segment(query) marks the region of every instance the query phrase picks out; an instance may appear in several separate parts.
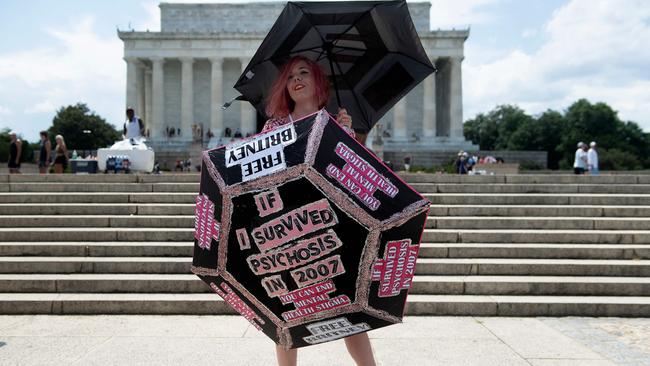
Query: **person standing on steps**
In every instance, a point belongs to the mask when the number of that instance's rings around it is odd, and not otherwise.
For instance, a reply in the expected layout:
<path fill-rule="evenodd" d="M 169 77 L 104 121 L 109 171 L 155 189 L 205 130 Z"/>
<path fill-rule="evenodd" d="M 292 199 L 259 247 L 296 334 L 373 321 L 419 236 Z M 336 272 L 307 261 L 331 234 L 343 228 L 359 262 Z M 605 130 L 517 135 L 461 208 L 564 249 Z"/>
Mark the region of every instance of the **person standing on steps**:
<path fill-rule="evenodd" d="M 40 131 L 40 139 L 39 160 L 38 164 L 39 168 L 39 174 L 46 174 L 49 168 L 51 156 L 51 143 L 48 137 L 47 131 Z"/>
<path fill-rule="evenodd" d="M 575 153 L 574 163 L 573 168 L 574 166 L 574 174 L 580 175 L 585 173 L 587 166 L 587 145 L 583 142 L 579 142 L 577 145 L 577 149 Z"/>
<path fill-rule="evenodd" d="M 283 67 L 271 88 L 267 102 L 266 115 L 271 118 L 265 122 L 262 132 L 290 123 L 316 113 L 324 108 L 329 98 L 329 83 L 325 74 L 316 63 L 304 57 L 296 56 L 289 60 Z M 367 333 L 360 333 L 348 337 L 344 339 L 348 351 L 358 366 L 376 366 L 370 342 Z M 285 349 L 278 345 L 276 351 L 278 366 L 295 366 L 297 362 L 297 349 Z M 337 117 L 337 121 L 349 135 L 355 138 L 355 133 L 352 127 L 352 119 L 344 108 L 340 108 Z"/>
<path fill-rule="evenodd" d="M 12 131 L 9 134 L 10 140 L 9 153 L 9 157 L 8 166 L 10 174 L 20 174 L 21 161 L 22 149 L 22 141 L 18 138 L 16 133 Z"/>
<path fill-rule="evenodd" d="M 589 146 L 591 146 L 590 147 L 587 153 L 587 164 L 590 176 L 591 175 L 599 175 L 599 166 L 597 148 L 596 150 L 597 145 L 595 141 L 592 141 Z"/>

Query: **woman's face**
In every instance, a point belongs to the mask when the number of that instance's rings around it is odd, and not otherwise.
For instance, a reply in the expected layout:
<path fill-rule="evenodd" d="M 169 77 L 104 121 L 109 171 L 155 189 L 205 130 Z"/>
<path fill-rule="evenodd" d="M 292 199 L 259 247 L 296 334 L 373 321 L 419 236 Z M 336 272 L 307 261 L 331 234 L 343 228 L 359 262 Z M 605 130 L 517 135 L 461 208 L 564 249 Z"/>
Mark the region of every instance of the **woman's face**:
<path fill-rule="evenodd" d="M 55 140 L 57 144 L 61 144 L 62 140 L 61 142 L 61 138 L 55 138 Z"/>
<path fill-rule="evenodd" d="M 294 65 L 289 74 L 287 82 L 287 89 L 292 100 L 297 103 L 314 98 L 315 96 L 315 89 L 313 75 L 307 63 L 303 61 L 300 61 Z"/>

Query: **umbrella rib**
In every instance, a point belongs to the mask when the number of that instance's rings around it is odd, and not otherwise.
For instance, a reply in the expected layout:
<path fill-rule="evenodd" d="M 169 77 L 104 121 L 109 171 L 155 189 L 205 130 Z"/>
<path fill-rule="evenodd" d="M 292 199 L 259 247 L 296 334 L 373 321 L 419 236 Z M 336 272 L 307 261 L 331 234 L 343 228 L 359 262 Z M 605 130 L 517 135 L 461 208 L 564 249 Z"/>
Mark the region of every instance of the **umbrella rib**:
<path fill-rule="evenodd" d="M 407 54 L 401 52 L 389 51 L 386 53 L 393 54 L 403 56 L 410 59 L 415 62 L 420 64 L 426 67 L 430 67 L 433 66 L 433 72 L 437 72 L 438 70 L 435 65 L 431 64 L 427 64 Z"/>
<path fill-rule="evenodd" d="M 340 39 L 340 35 L 345 34 L 354 27 L 355 27 L 358 22 L 360 21 L 363 16 L 372 11 L 379 5 L 377 4 L 376 4 L 372 6 L 372 8 L 367 10 L 363 12 L 351 23 L 349 27 L 339 34 L 339 36 L 333 40 L 332 39 L 332 43 Z"/>
<path fill-rule="evenodd" d="M 366 114 L 364 108 L 361 108 L 361 104 L 355 92 L 354 93 L 354 89 L 350 83 L 344 76 L 342 72 L 341 68 L 337 61 L 333 63 L 335 63 L 340 74 L 341 78 L 347 85 L 350 89 L 351 91 L 350 93 L 353 97 L 359 107 L 358 109 L 360 110 L 365 120 L 367 126 L 370 124 L 369 118 Z M 339 105 L 340 107 L 340 102 Z"/>
<path fill-rule="evenodd" d="M 290 55 L 294 53 L 298 53 L 308 51 L 314 51 L 318 49 L 322 49 L 322 47 L 320 46 L 316 46 L 314 47 L 301 49 L 288 52 L 289 53 L 274 54 L 270 57 L 264 59 L 255 65 L 255 66 L 268 61 L 286 56 Z"/>

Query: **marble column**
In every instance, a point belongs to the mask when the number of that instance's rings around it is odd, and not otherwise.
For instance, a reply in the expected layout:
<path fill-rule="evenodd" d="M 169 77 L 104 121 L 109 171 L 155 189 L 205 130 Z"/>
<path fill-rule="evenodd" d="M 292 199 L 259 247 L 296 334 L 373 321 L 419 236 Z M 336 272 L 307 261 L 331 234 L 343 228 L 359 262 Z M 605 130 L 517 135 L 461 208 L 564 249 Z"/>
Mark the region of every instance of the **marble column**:
<path fill-rule="evenodd" d="M 136 88 L 137 92 L 137 103 L 135 107 L 135 114 L 139 117 L 144 121 L 146 121 L 145 100 L 145 69 L 143 63 L 139 62 L 136 69 L 137 84 Z"/>
<path fill-rule="evenodd" d="M 455 57 L 450 59 L 449 96 L 450 124 L 450 137 L 456 139 L 464 139 L 463 129 L 462 90 L 462 76 L 461 69 L 462 57 Z"/>
<path fill-rule="evenodd" d="M 221 107 L 223 103 L 223 58 L 216 57 L 214 58 L 210 58 L 211 66 L 211 102 L 210 106 L 211 116 L 210 130 L 214 135 L 214 139 L 218 140 L 223 134 L 223 112 Z"/>
<path fill-rule="evenodd" d="M 243 101 L 240 103 L 241 107 L 241 121 L 240 130 L 243 136 L 249 133 L 255 133 L 257 128 L 256 123 L 256 112 L 254 107 L 247 101 Z M 243 72 L 247 66 L 250 61 L 250 57 L 240 57 L 241 67 L 241 72 Z"/>
<path fill-rule="evenodd" d="M 154 136 L 152 102 L 152 72 L 150 69 L 146 69 L 144 73 L 144 93 L 145 99 L 144 106 L 144 115 L 143 119 L 145 123 L 146 129 L 150 131 L 150 136 Z"/>
<path fill-rule="evenodd" d="M 152 66 L 152 92 L 151 125 L 152 137 L 157 140 L 162 140 L 164 136 L 164 67 L 163 69 L 164 59 L 159 57 L 151 58 Z"/>
<path fill-rule="evenodd" d="M 138 61 L 136 58 L 128 57 L 123 57 L 127 64 L 127 71 L 126 94 L 126 107 L 137 108 L 138 98 Z"/>
<path fill-rule="evenodd" d="M 181 139 L 187 141 L 191 141 L 193 137 L 192 130 L 192 125 L 194 121 L 193 114 L 193 70 L 194 58 L 188 57 L 179 58 L 182 64 L 181 85 Z"/>
<path fill-rule="evenodd" d="M 422 136 L 425 138 L 431 138 L 437 136 L 436 129 L 436 77 L 435 73 L 428 76 L 423 82 L 423 104 L 422 129 L 423 127 Z M 431 61 L 434 65 L 436 61 L 435 59 Z"/>
<path fill-rule="evenodd" d="M 393 108 L 393 113 L 394 111 L 392 138 L 394 140 L 406 140 L 407 135 L 406 112 L 406 96 L 403 96 Z"/>

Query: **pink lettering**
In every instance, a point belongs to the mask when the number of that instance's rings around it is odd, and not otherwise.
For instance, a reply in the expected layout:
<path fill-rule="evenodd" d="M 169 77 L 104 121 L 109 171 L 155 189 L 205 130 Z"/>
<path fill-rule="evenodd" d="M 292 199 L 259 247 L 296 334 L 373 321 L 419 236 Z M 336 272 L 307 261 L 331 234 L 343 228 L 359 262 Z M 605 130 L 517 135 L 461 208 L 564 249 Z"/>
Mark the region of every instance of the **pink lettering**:
<path fill-rule="evenodd" d="M 373 265 L 372 278 L 373 281 L 379 281 L 379 290 L 378 297 L 384 297 L 397 296 L 402 290 L 410 288 L 415 271 L 415 266 L 419 250 L 419 244 L 411 245 L 410 239 L 387 242 L 384 259 L 377 259 Z"/>
<path fill-rule="evenodd" d="M 256 204 L 260 217 L 264 217 L 268 215 L 283 210 L 283 202 L 281 198 L 277 189 L 271 189 L 271 190 L 260 193 L 254 196 L 254 200 Z"/>
<path fill-rule="evenodd" d="M 221 289 L 215 283 L 211 283 L 210 287 L 230 305 L 233 309 L 239 313 L 253 325 L 256 329 L 261 330 L 261 325 L 265 324 L 264 320 L 259 317 L 235 292 L 225 283 L 221 283 Z"/>
<path fill-rule="evenodd" d="M 195 229 L 194 236 L 197 240 L 197 245 L 204 250 L 210 250 L 212 239 L 218 240 L 220 232 L 220 225 L 214 217 L 214 203 L 205 195 L 200 195 L 196 197 L 195 216 Z"/>

